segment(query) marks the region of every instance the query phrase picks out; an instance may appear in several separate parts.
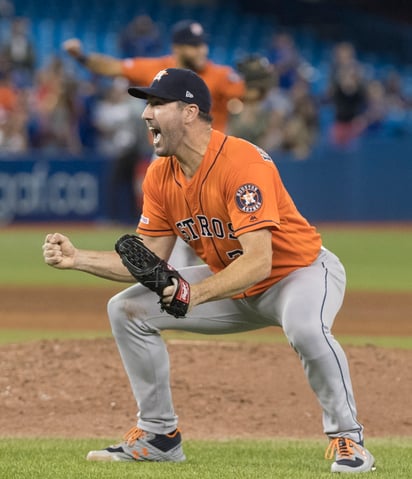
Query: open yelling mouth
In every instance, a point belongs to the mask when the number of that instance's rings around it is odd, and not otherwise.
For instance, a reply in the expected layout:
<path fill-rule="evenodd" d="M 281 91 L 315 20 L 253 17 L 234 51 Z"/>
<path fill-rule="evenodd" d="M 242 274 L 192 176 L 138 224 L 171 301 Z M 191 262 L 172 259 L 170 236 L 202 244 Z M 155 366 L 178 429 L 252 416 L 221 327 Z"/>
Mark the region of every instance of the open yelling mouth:
<path fill-rule="evenodd" d="M 155 145 L 156 146 L 159 142 L 161 138 L 161 133 L 160 129 L 150 126 L 149 129 L 153 136 L 153 145 Z"/>

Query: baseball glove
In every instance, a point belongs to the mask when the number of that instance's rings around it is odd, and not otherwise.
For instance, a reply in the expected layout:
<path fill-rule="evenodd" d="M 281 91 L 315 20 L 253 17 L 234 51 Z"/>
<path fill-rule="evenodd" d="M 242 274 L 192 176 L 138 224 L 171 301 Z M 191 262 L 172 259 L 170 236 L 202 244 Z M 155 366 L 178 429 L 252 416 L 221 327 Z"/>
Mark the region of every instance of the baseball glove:
<path fill-rule="evenodd" d="M 151 290 L 157 293 L 160 298 L 161 309 L 177 318 L 185 316 L 189 307 L 190 297 L 190 285 L 176 270 L 165 261 L 160 258 L 148 248 L 144 245 L 143 240 L 136 235 L 125 234 L 116 241 L 115 249 L 121 258 L 122 262 L 136 280 Z M 171 303 L 167 305 L 162 302 L 163 292 L 164 288 L 171 285 L 177 286 Z"/>

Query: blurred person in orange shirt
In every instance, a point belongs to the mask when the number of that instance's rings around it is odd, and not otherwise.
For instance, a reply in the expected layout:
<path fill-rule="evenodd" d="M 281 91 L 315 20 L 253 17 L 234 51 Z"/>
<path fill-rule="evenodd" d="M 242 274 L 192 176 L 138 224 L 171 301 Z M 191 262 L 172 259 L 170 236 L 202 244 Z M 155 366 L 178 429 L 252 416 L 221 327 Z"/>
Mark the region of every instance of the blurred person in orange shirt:
<path fill-rule="evenodd" d="M 16 106 L 17 102 L 17 91 L 13 86 L 10 77 L 10 75 L 6 73 L 0 72 L 0 110 L 7 112 L 13 111 Z"/>
<path fill-rule="evenodd" d="M 128 79 L 131 84 L 149 85 L 154 77 L 159 71 L 169 68 L 185 68 L 195 71 L 205 82 L 210 90 L 212 98 L 212 108 L 211 113 L 213 120 L 213 128 L 225 132 L 229 116 L 228 103 L 231 99 L 244 97 L 245 85 L 243 80 L 230 66 L 217 64 L 208 59 L 209 50 L 205 33 L 203 27 L 197 22 L 190 20 L 182 20 L 174 25 L 172 32 L 172 51 L 170 55 L 153 58 L 139 57 L 124 59 L 119 59 L 109 56 L 96 53 L 85 54 L 80 39 L 69 39 L 63 43 L 64 50 L 87 68 L 94 73 L 111 77 L 122 76 Z"/>

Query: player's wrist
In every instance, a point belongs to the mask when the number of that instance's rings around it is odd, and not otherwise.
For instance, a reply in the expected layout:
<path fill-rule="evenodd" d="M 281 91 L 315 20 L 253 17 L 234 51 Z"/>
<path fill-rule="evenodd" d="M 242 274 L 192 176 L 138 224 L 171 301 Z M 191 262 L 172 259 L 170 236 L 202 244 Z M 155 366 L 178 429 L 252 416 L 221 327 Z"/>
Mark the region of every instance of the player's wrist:
<path fill-rule="evenodd" d="M 82 52 L 83 53 L 78 54 L 76 57 L 77 62 L 83 65 L 87 65 L 88 59 L 89 61 L 89 56 Z"/>
<path fill-rule="evenodd" d="M 70 259 L 70 267 L 69 269 L 81 271 L 87 271 L 90 264 L 90 258 L 88 254 L 88 251 L 75 248 L 67 254 Z"/>
<path fill-rule="evenodd" d="M 204 302 L 201 296 L 199 287 L 199 283 L 195 283 L 197 284 L 191 284 L 190 287 L 190 295 L 189 310 L 194 309 L 192 308 Z"/>

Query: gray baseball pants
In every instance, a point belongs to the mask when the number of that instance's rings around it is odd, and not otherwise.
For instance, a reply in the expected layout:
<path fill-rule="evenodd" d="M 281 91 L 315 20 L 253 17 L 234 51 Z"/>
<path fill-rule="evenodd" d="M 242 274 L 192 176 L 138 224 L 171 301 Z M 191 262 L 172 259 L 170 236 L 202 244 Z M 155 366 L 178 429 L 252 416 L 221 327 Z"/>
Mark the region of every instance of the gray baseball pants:
<path fill-rule="evenodd" d="M 330 437 L 346 436 L 357 442 L 363 441 L 363 427 L 358 421 L 347 359 L 343 350 L 330 331 L 343 300 L 346 281 L 344 268 L 338 258 L 323 247 L 317 259 L 312 265 L 296 270 L 261 294 L 244 299 L 234 300 L 228 299 L 210 302 L 197 306 L 184 318 L 176 318 L 160 311 L 157 295 L 138 283 L 113 297 L 108 304 L 108 312 L 113 334 L 115 339 L 138 406 L 138 425 L 141 429 L 159 434 L 167 434 L 177 427 L 177 417 L 174 410 L 169 378 L 169 359 L 167 349 L 160 332 L 167 329 L 181 330 L 207 334 L 221 334 L 248 331 L 275 325 L 281 327 L 290 344 L 300 357 L 306 376 L 322 407 L 324 432 Z M 185 279 L 192 283 L 198 282 L 212 273 L 206 265 L 186 267 L 180 271 Z"/>

